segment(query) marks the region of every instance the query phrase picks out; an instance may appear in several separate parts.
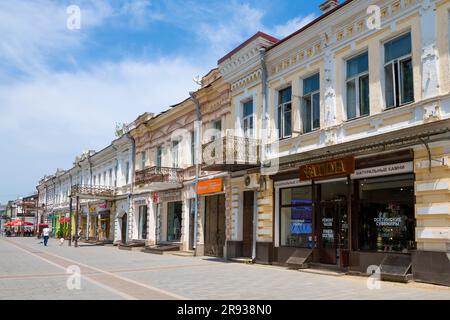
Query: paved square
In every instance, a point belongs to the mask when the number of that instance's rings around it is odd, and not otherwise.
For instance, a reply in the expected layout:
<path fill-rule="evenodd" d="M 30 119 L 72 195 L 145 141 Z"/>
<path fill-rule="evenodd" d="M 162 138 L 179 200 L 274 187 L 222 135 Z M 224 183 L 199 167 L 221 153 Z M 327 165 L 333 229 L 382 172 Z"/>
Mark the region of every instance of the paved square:
<path fill-rule="evenodd" d="M 231 263 L 205 257 L 185 257 L 170 255 L 157 255 L 133 251 L 119 250 L 115 247 L 82 245 L 77 248 L 59 245 L 58 240 L 49 240 L 49 247 L 45 247 L 35 238 L 0 238 L 0 299 L 217 299 L 221 300 L 240 299 L 244 300 L 267 299 L 441 299 L 450 300 L 450 288 L 416 283 L 403 284 L 397 283 L 381 282 L 381 289 L 371 290 L 367 288 L 367 278 L 362 277 L 344 276 L 339 277 L 289 270 L 280 267 Z M 76 284 L 74 274 L 65 272 L 69 266 L 81 272 L 80 289 L 69 289 L 67 284 Z"/>

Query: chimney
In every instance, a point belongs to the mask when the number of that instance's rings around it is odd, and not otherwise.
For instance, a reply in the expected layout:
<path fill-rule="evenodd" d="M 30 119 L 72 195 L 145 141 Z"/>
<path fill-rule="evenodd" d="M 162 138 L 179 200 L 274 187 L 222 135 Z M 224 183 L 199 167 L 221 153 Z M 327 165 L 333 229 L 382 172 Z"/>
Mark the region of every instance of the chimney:
<path fill-rule="evenodd" d="M 325 13 L 333 9 L 339 5 L 339 1 L 337 0 L 327 0 L 319 6 L 320 10 L 324 13 Z"/>

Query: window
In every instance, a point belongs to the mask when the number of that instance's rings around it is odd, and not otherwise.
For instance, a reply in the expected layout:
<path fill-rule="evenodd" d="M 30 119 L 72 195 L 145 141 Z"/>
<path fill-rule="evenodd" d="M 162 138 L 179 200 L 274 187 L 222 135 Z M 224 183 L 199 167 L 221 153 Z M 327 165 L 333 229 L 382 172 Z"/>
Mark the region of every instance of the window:
<path fill-rule="evenodd" d="M 384 44 L 385 52 L 385 90 L 386 108 L 394 108 L 409 103 L 414 102 L 413 77 L 412 59 L 411 50 L 411 34 L 409 33 L 388 42 Z"/>
<path fill-rule="evenodd" d="M 101 174 L 98 174 L 98 183 L 100 186 L 102 182 L 101 181 Z"/>
<path fill-rule="evenodd" d="M 111 187 L 113 182 L 112 173 L 112 169 L 109 169 L 109 184 Z"/>
<path fill-rule="evenodd" d="M 138 218 L 139 216 L 138 227 L 138 238 L 141 239 L 147 239 L 147 206 L 145 205 L 143 206 L 139 206 L 139 213 Z"/>
<path fill-rule="evenodd" d="M 408 252 L 415 248 L 414 236 L 415 232 L 414 193 L 414 175 L 401 175 L 401 176 L 367 179 L 357 181 L 359 210 L 358 215 L 358 246 L 360 250 L 364 250 L 386 252 Z"/>
<path fill-rule="evenodd" d="M 281 246 L 312 248 L 312 221 L 313 217 L 312 194 L 312 186 L 306 186 L 304 187 L 300 187 L 284 189 L 281 190 L 280 227 Z"/>
<path fill-rule="evenodd" d="M 172 167 L 174 168 L 178 168 L 179 164 L 179 141 L 173 141 L 172 144 Z"/>
<path fill-rule="evenodd" d="M 144 151 L 142 152 L 141 153 L 141 170 L 145 169 L 146 159 L 146 152 Z"/>
<path fill-rule="evenodd" d="M 347 79 L 346 85 L 347 101 L 347 119 L 351 119 L 366 115 L 369 115 L 369 85 L 368 62 L 368 52 L 360 55 L 347 61 Z"/>
<path fill-rule="evenodd" d="M 243 105 L 243 128 L 245 137 L 252 137 L 253 135 L 253 129 L 254 125 L 253 121 L 254 117 L 253 108 L 253 100 L 252 100 L 245 102 Z"/>
<path fill-rule="evenodd" d="M 292 88 L 288 87 L 278 92 L 278 124 L 279 138 L 281 139 L 290 137 L 292 132 L 291 124 L 292 114 L 292 105 L 291 100 L 292 92 Z"/>
<path fill-rule="evenodd" d="M 115 169 L 114 178 L 114 187 L 117 187 L 117 183 L 118 171 L 118 165 L 116 165 L 114 171 Z"/>
<path fill-rule="evenodd" d="M 156 167 L 161 167 L 162 165 L 162 146 L 158 146 L 156 152 Z"/>
<path fill-rule="evenodd" d="M 216 139 L 220 139 L 221 135 L 222 125 L 222 121 L 220 120 L 215 120 L 213 124 L 213 128 L 215 129 L 215 133 L 212 137 L 212 141 L 215 141 Z"/>
<path fill-rule="evenodd" d="M 126 165 L 125 178 L 126 184 L 129 184 L 130 183 L 129 179 L 130 177 L 129 178 L 130 174 L 129 176 L 130 171 L 129 173 L 130 169 L 130 164 L 127 160 Z"/>
<path fill-rule="evenodd" d="M 302 116 L 303 122 L 303 132 L 305 133 L 310 132 L 316 129 L 320 128 L 320 78 L 319 73 L 303 80 L 303 112 Z"/>
<path fill-rule="evenodd" d="M 93 179 L 93 184 L 95 187 L 97 180 L 96 182 L 96 177 L 94 174 Z"/>
<path fill-rule="evenodd" d="M 192 131 L 191 134 L 191 164 L 194 165 L 195 165 L 196 162 L 195 161 L 196 158 L 195 151 L 196 140 L 195 131 Z"/>
<path fill-rule="evenodd" d="M 106 187 L 107 183 L 106 177 L 107 175 L 106 176 L 106 171 L 104 171 L 103 176 L 103 182 Z"/>
<path fill-rule="evenodd" d="M 182 202 L 168 202 L 167 229 L 167 241 L 180 241 L 181 237 L 182 214 Z"/>

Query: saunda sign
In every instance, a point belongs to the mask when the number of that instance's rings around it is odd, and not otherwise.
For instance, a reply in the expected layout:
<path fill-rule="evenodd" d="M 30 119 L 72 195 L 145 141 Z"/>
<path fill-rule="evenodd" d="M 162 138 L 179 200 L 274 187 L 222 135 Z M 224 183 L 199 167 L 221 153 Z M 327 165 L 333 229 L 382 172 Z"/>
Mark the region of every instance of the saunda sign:
<path fill-rule="evenodd" d="M 347 157 L 345 158 L 335 159 L 324 162 L 314 164 L 310 164 L 306 165 L 300 167 L 300 179 L 305 180 L 318 179 L 328 177 L 344 175 L 348 175 L 354 173 L 355 169 L 355 164 L 354 157 Z"/>

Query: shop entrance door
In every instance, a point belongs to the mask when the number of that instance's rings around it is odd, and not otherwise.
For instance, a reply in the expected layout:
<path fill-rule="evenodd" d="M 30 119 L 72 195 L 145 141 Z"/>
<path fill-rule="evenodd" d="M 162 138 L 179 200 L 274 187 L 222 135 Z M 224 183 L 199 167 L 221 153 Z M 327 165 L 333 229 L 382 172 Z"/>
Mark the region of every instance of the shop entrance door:
<path fill-rule="evenodd" d="M 245 191 L 244 194 L 243 218 L 243 257 L 252 257 L 253 235 L 253 224 L 254 202 L 254 191 Z"/>
<path fill-rule="evenodd" d="M 210 256 L 219 257 L 223 257 L 224 248 L 225 242 L 225 195 L 216 195 L 214 196 L 207 196 L 205 199 L 205 228 L 204 232 L 205 248 L 205 255 Z"/>
<path fill-rule="evenodd" d="M 342 255 L 346 253 L 347 241 L 347 231 L 348 227 L 347 220 L 347 204 L 346 199 L 336 199 L 338 200 L 326 201 L 321 202 L 319 206 L 318 235 L 318 240 L 319 262 L 326 264 L 338 265 L 345 267 L 347 263 L 347 258 Z"/>
<path fill-rule="evenodd" d="M 126 213 L 122 216 L 121 221 L 121 239 L 122 243 L 126 243 L 127 227 L 127 215 Z"/>

